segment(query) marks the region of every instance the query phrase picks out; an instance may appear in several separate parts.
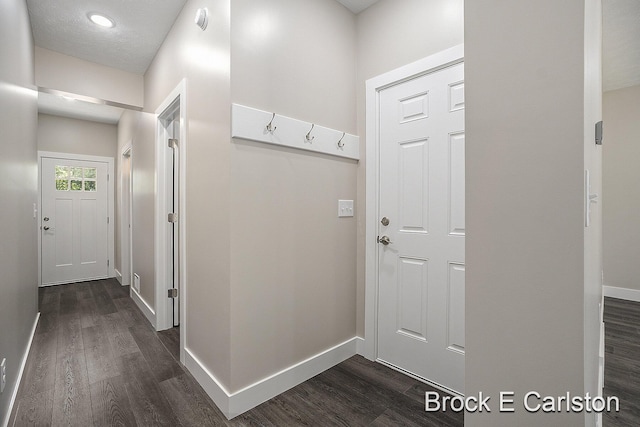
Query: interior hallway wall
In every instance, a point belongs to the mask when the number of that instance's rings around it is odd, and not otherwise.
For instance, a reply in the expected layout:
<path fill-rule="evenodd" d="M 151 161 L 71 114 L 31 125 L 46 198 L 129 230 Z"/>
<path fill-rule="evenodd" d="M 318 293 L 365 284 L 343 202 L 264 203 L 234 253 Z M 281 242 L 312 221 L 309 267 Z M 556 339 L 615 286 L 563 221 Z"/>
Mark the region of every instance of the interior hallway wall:
<path fill-rule="evenodd" d="M 116 158 L 117 142 L 117 126 L 109 124 L 50 115 L 40 113 L 38 117 L 38 128 L 37 135 L 39 151 L 46 151 Z"/>
<path fill-rule="evenodd" d="M 463 43 L 464 33 L 464 23 L 463 0 L 382 0 L 357 16 L 357 127 L 360 137 L 361 159 L 357 173 L 357 202 L 356 211 L 358 227 L 357 234 L 357 335 L 364 338 L 365 280 L 365 242 L 366 166 L 364 160 L 366 156 L 366 118 L 365 114 L 366 100 L 365 84 L 366 80 L 459 44 Z"/>
<path fill-rule="evenodd" d="M 640 252 L 640 222 L 637 217 L 640 210 L 640 129 L 640 85 L 604 93 L 603 107 L 604 117 L 603 167 L 604 173 L 603 181 L 604 191 L 603 205 L 604 213 L 604 273 L 605 285 L 609 286 L 629 289 L 640 292 L 640 264 L 637 259 Z"/>
<path fill-rule="evenodd" d="M 132 160 L 132 246 L 132 272 L 140 275 L 140 294 L 142 298 L 151 308 L 155 310 L 155 269 L 154 252 L 155 248 L 154 235 L 155 213 L 155 115 L 147 113 L 125 110 L 118 125 L 117 132 L 116 164 L 121 165 L 121 155 L 123 148 L 130 142 L 132 146 L 131 156 Z M 117 221 L 115 231 L 116 239 L 120 244 L 121 228 L 121 221 Z M 122 195 L 121 182 L 119 178 L 116 183 L 117 190 L 116 199 Z M 121 266 L 121 252 L 117 252 L 116 257 L 116 268 L 120 270 Z"/>
<path fill-rule="evenodd" d="M 239 140 L 231 140 L 231 392 L 242 388 L 353 338 L 356 334 L 356 218 L 337 218 L 338 199 L 355 200 L 357 162 L 331 156 Z M 338 2 L 323 0 L 232 0 L 231 7 L 231 92 L 233 102 L 356 134 L 355 61 L 356 41 L 355 16 Z"/>
<path fill-rule="evenodd" d="M 598 118 L 599 63 L 598 56 L 599 1 L 573 2 L 541 1 L 527 4 L 488 0 L 480 2 L 470 0 L 465 2 L 466 158 L 467 211 L 466 356 L 466 394 L 477 395 L 480 391 L 497 399 L 501 391 L 515 391 L 516 412 L 506 416 L 498 411 L 466 414 L 464 423 L 470 426 L 538 426 L 542 423 L 569 426 L 595 425 L 595 416 L 581 413 L 530 413 L 523 409 L 522 398 L 526 392 L 535 391 L 551 396 L 593 394 L 597 370 L 597 352 L 598 284 L 586 263 L 591 259 L 598 259 L 600 249 L 591 246 L 598 240 L 599 216 L 595 210 L 593 229 L 585 230 L 585 168 L 598 163 L 598 156 L 593 137 L 593 127 Z M 598 189 L 598 173 L 592 176 Z"/>
<path fill-rule="evenodd" d="M 0 244 L 0 322 L 0 359 L 6 358 L 7 381 L 5 390 L 0 396 L 0 425 L 8 421 L 10 401 L 17 385 L 18 372 L 27 347 L 38 310 L 37 299 L 37 234 L 38 221 L 35 217 L 34 206 L 37 200 L 37 145 L 36 138 L 37 116 L 37 93 L 34 86 L 34 75 L 33 42 L 27 9 L 25 1 L 0 1 L 0 93 L 0 127 L 3 133 L 0 161 L 0 198 L 2 205 L 0 212 L 0 232 L 2 236 Z"/>
<path fill-rule="evenodd" d="M 138 107 L 143 107 L 143 76 L 98 64 L 39 47 L 35 47 L 35 75 L 36 85 L 43 88 L 57 90 Z"/>
<path fill-rule="evenodd" d="M 186 289 L 186 328 L 181 328 L 181 333 L 186 335 L 186 347 L 225 387 L 230 385 L 230 129 L 230 0 L 188 0 L 145 75 L 144 84 L 145 112 L 153 113 L 181 81 L 186 77 L 187 140 L 181 142 L 186 158 L 186 211 L 182 217 L 187 226 L 186 237 L 187 280 Z M 209 12 L 209 23 L 206 31 L 202 31 L 193 21 L 197 9 L 207 7 Z M 134 186 L 139 177 L 135 174 L 140 156 L 134 142 L 133 154 Z M 151 130 L 155 135 L 155 121 Z"/>

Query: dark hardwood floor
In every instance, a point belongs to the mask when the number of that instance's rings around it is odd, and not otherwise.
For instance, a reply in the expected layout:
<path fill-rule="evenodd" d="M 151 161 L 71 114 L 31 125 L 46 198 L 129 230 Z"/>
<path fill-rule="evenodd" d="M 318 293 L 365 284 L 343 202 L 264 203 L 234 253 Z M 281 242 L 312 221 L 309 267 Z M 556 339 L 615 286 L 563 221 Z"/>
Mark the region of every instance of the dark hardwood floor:
<path fill-rule="evenodd" d="M 136 426 L 166 425 L 173 426 L 332 426 L 463 426 L 463 414 L 450 412 L 428 413 L 424 411 L 424 392 L 433 390 L 428 386 L 381 365 L 356 356 L 230 421 L 226 419 L 179 361 L 179 328 L 156 333 L 129 297 L 129 288 L 120 286 L 115 280 L 104 280 L 39 289 L 41 315 L 9 425 L 19 427 L 32 425 L 53 426 Z M 620 398 L 620 413 L 604 413 L 604 426 L 640 426 L 640 303 L 607 298 L 605 304 L 606 351 L 605 395 Z"/>
<path fill-rule="evenodd" d="M 433 388 L 381 365 L 356 356 L 230 421 L 226 419 L 179 361 L 179 333 L 177 329 L 156 333 L 129 297 L 129 288 L 120 286 L 115 280 L 104 280 L 39 289 L 41 315 L 9 425 L 20 426 L 38 425 L 45 426 L 148 426 L 157 425 L 180 426 L 365 426 L 463 426 L 463 414 L 448 412 L 425 412 L 424 393 Z"/>
<path fill-rule="evenodd" d="M 636 427 L 640 425 L 640 303 L 610 298 L 606 298 L 604 314 L 605 326 L 605 383 L 604 392 L 605 396 L 618 396 L 620 403 L 620 413 L 605 413 L 603 417 L 603 423 L 605 427 L 622 426 Z"/>

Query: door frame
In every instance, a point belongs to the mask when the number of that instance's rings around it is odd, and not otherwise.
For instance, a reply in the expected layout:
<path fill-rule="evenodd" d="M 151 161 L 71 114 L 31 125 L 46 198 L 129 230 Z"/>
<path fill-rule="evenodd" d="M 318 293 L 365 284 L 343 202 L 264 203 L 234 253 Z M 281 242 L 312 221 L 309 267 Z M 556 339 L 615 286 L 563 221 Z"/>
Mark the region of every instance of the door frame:
<path fill-rule="evenodd" d="M 133 158 L 132 141 L 130 141 L 122 148 L 119 160 L 120 201 L 119 208 L 120 240 L 120 268 L 121 284 L 124 286 L 133 285 L 133 225 L 132 221 L 133 215 L 132 173 L 133 169 Z M 123 169 L 124 157 L 129 159 L 128 182 L 129 184 L 125 194 Z M 123 264 L 125 260 L 122 254 L 125 244 L 128 249 L 128 256 L 126 262 L 128 263 L 128 270 L 125 278 Z M 123 209 L 125 197 L 128 199 L 128 213 Z M 123 220 L 127 216 L 130 227 L 126 227 Z"/>
<path fill-rule="evenodd" d="M 108 277 L 115 277 L 115 268 L 114 264 L 115 258 L 115 212 L 114 208 L 115 200 L 115 183 L 114 158 L 110 157 L 65 153 L 42 151 L 37 151 L 38 165 L 38 190 L 37 213 L 38 257 L 38 286 L 42 288 L 42 239 L 41 226 L 42 222 L 41 218 L 42 214 L 42 158 L 49 158 L 67 160 L 86 161 L 106 163 L 108 167 L 107 184 L 108 191 L 107 196 L 107 213 L 109 220 L 107 229 L 108 233 L 107 239 L 108 245 L 107 253 L 108 257 Z"/>
<path fill-rule="evenodd" d="M 380 91 L 407 81 L 462 62 L 464 58 L 464 45 L 460 44 L 417 61 L 372 78 L 366 81 L 366 211 L 365 234 L 365 326 L 363 356 L 370 360 L 375 361 L 378 356 L 378 294 L 379 290 L 378 263 L 378 255 L 379 245 L 376 240 L 378 234 L 380 174 L 379 168 L 380 160 L 379 148 L 380 142 Z"/>
<path fill-rule="evenodd" d="M 167 186 L 168 174 L 165 166 L 168 160 L 167 149 L 168 134 L 162 123 L 163 117 L 175 102 L 179 102 L 180 116 L 179 138 L 180 143 L 179 170 L 179 190 L 180 198 L 178 211 L 179 215 L 178 223 L 179 231 L 179 277 L 180 287 L 179 306 L 181 322 L 180 347 L 180 359 L 184 364 L 184 358 L 186 319 L 187 276 L 186 261 L 186 224 L 187 220 L 186 201 L 186 164 L 187 138 L 186 79 L 183 79 L 164 100 L 156 110 L 156 184 L 155 227 L 155 271 L 156 331 L 166 330 L 173 327 L 173 304 L 169 304 L 167 293 L 169 286 L 168 274 L 166 266 L 168 250 L 168 240 L 167 215 L 169 211 L 169 201 L 167 197 Z"/>

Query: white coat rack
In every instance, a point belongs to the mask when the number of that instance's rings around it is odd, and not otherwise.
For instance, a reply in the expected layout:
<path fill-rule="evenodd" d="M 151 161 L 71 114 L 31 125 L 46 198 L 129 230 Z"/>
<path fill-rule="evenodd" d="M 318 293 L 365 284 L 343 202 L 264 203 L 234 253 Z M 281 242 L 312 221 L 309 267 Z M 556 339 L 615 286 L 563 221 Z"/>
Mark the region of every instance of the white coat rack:
<path fill-rule="evenodd" d="M 340 131 L 269 112 L 256 109 L 237 104 L 232 104 L 232 137 L 246 139 L 259 142 L 290 147 L 352 159 L 359 160 L 359 137 Z"/>

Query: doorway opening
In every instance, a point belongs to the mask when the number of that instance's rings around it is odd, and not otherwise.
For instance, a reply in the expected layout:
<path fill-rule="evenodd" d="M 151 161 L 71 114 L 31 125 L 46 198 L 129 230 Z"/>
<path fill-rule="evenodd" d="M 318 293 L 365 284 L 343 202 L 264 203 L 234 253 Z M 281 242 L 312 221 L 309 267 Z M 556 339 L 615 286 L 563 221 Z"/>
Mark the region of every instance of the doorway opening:
<path fill-rule="evenodd" d="M 178 85 L 157 110 L 156 164 L 157 176 L 156 218 L 155 231 L 156 315 L 156 327 L 157 331 L 170 330 L 176 342 L 180 342 L 180 360 L 184 362 L 185 334 L 180 332 L 185 330 L 186 270 L 185 231 L 185 148 L 186 130 L 185 100 L 186 86 L 184 81 Z"/>
<path fill-rule="evenodd" d="M 120 247 L 121 255 L 121 284 L 124 286 L 133 285 L 132 274 L 132 210 L 132 145 L 130 141 L 124 148 L 121 155 L 120 177 L 121 181 L 120 214 L 121 229 L 120 238 L 121 243 Z M 140 288 L 135 290 L 140 293 Z"/>

